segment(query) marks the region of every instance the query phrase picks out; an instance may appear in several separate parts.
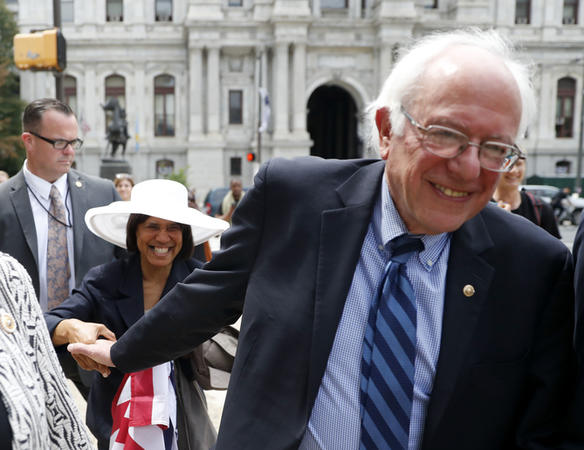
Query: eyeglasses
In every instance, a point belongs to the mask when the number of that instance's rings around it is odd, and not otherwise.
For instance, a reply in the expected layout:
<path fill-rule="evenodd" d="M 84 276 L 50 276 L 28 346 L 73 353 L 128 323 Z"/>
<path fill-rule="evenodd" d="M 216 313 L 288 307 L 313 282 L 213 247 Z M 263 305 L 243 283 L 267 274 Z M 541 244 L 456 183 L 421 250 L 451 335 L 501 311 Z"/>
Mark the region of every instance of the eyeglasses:
<path fill-rule="evenodd" d="M 512 145 L 494 141 L 486 141 L 479 144 L 471 142 L 469 137 L 459 131 L 438 125 L 430 125 L 425 127 L 420 124 L 401 105 L 401 111 L 411 124 L 419 130 L 422 136 L 421 143 L 423 148 L 434 155 L 444 158 L 453 158 L 464 152 L 470 145 L 479 148 L 479 162 L 481 167 L 488 170 L 496 172 L 506 172 L 510 170 L 519 158 L 525 158 L 524 154 L 516 144 Z"/>
<path fill-rule="evenodd" d="M 83 144 L 83 140 L 78 138 L 68 141 L 69 140 L 59 139 L 53 140 L 42 136 L 34 132 L 29 131 L 29 133 L 39 138 L 52 145 L 54 149 L 59 150 L 64 150 L 70 145 L 76 151 L 80 149 Z"/>

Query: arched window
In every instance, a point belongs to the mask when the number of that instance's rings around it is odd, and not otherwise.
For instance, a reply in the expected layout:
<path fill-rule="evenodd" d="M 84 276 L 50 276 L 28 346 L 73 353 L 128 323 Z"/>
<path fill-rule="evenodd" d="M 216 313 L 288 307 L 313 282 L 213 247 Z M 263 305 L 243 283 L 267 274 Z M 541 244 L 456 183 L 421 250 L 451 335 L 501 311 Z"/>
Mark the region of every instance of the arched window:
<path fill-rule="evenodd" d="M 67 74 L 63 79 L 63 86 L 64 100 L 73 110 L 78 115 L 77 102 L 77 87 L 76 78 Z"/>
<path fill-rule="evenodd" d="M 555 167 L 555 173 L 558 175 L 566 175 L 570 173 L 571 171 L 571 162 L 567 160 L 561 160 L 556 162 Z"/>
<path fill-rule="evenodd" d="M 576 82 L 573 78 L 567 77 L 559 79 L 557 86 L 556 117 L 555 122 L 556 137 L 573 137 L 573 131 L 574 103 L 576 87 Z"/>
<path fill-rule="evenodd" d="M 120 107 L 125 109 L 125 80 L 123 76 L 117 75 L 109 75 L 105 80 L 105 98 L 106 104 L 109 100 L 114 98 L 118 100 Z M 113 111 L 106 111 L 106 131 L 113 117 Z"/>
<path fill-rule="evenodd" d="M 160 75 L 154 78 L 154 116 L 155 136 L 174 136 L 175 132 L 175 78 L 169 75 Z"/>

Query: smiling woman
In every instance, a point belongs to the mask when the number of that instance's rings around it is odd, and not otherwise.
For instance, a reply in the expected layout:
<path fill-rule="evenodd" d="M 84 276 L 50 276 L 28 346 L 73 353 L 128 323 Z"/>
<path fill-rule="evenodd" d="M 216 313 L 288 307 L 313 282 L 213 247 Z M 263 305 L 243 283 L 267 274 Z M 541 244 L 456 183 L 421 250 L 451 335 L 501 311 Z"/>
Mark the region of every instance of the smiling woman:
<path fill-rule="evenodd" d="M 509 172 L 503 173 L 498 183 L 493 196 L 498 205 L 506 210 L 524 217 L 541 227 L 557 238 L 561 238 L 555 217 L 552 208 L 541 198 L 527 191 L 520 189 L 522 183 L 525 175 L 526 163 L 526 157 L 521 157 L 512 168 Z"/>
<path fill-rule="evenodd" d="M 77 342 L 94 343 L 99 336 L 113 341 L 126 332 L 129 327 L 156 305 L 161 297 L 203 263 L 191 258 L 195 243 L 199 244 L 224 231 L 228 226 L 226 222 L 208 216 L 188 206 L 187 189 L 179 183 L 168 180 L 150 180 L 134 185 L 131 199 L 88 210 L 85 223 L 92 232 L 104 239 L 128 250 L 128 257 L 94 268 L 88 273 L 78 291 L 58 307 L 45 314 L 54 346 Z M 168 393 L 166 402 L 162 402 L 164 430 L 153 423 L 132 431 L 116 429 L 112 431 L 112 425 L 123 422 L 124 414 L 137 414 L 139 409 L 123 407 L 124 393 L 129 378 L 117 370 L 98 366 L 80 357 L 78 361 L 85 369 L 97 369 L 108 378 L 96 377 L 88 400 L 87 417 L 88 426 L 97 437 L 99 449 L 109 448 L 110 442 L 120 444 L 129 443 L 123 439 L 133 439 L 139 444 L 137 437 L 147 429 L 161 441 L 177 438 L 173 430 L 179 429 L 178 448 L 186 448 L 182 438 L 190 432 L 188 448 L 208 448 L 214 444 L 215 431 L 207 414 L 204 395 L 198 385 L 188 382 L 187 386 L 195 400 L 195 407 L 183 408 L 183 399 L 175 396 L 175 387 L 184 392 L 185 387 L 181 384 L 186 371 L 181 360 L 161 364 L 152 369 L 131 374 L 132 380 L 147 377 L 162 380 L 158 387 Z M 158 448 L 152 441 L 146 448 Z"/>

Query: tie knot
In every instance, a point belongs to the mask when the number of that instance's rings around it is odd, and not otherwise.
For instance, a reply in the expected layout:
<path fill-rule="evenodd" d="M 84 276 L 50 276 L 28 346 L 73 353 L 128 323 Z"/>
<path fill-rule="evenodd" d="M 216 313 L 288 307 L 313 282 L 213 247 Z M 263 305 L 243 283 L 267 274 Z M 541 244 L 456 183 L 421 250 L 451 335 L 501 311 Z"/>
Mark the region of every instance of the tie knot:
<path fill-rule="evenodd" d="M 55 185 L 52 185 L 51 188 L 50 193 L 49 195 L 51 200 L 56 200 L 60 201 L 61 200 L 61 196 L 59 191 Z"/>
<path fill-rule="evenodd" d="M 421 251 L 424 249 L 424 245 L 420 237 L 404 234 L 391 240 L 388 245 L 389 249 L 391 252 L 391 260 L 398 263 L 402 264 L 406 262 L 412 253 Z"/>

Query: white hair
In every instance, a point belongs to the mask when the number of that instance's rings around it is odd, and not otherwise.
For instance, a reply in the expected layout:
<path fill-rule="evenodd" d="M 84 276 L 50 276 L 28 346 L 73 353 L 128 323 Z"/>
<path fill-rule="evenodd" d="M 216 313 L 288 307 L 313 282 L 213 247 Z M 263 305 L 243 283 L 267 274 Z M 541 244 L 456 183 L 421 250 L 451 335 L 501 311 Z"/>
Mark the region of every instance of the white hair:
<path fill-rule="evenodd" d="M 423 37 L 417 41 L 399 58 L 390 74 L 385 81 L 378 97 L 365 110 L 366 131 L 367 135 L 365 140 L 375 150 L 379 150 L 379 134 L 375 120 L 376 111 L 381 108 L 386 107 L 390 110 L 390 120 L 392 132 L 398 136 L 403 135 L 405 119 L 400 110 L 400 105 L 416 100 L 416 96 L 419 85 L 419 80 L 429 63 L 436 57 L 450 47 L 461 45 L 472 46 L 486 50 L 500 58 L 515 80 L 519 91 L 522 106 L 521 116 L 516 139 L 523 137 L 534 115 L 536 102 L 534 90 L 531 81 L 531 66 L 519 60 L 515 47 L 510 40 L 494 30 L 481 30 L 475 27 L 466 29 L 430 34 Z"/>

